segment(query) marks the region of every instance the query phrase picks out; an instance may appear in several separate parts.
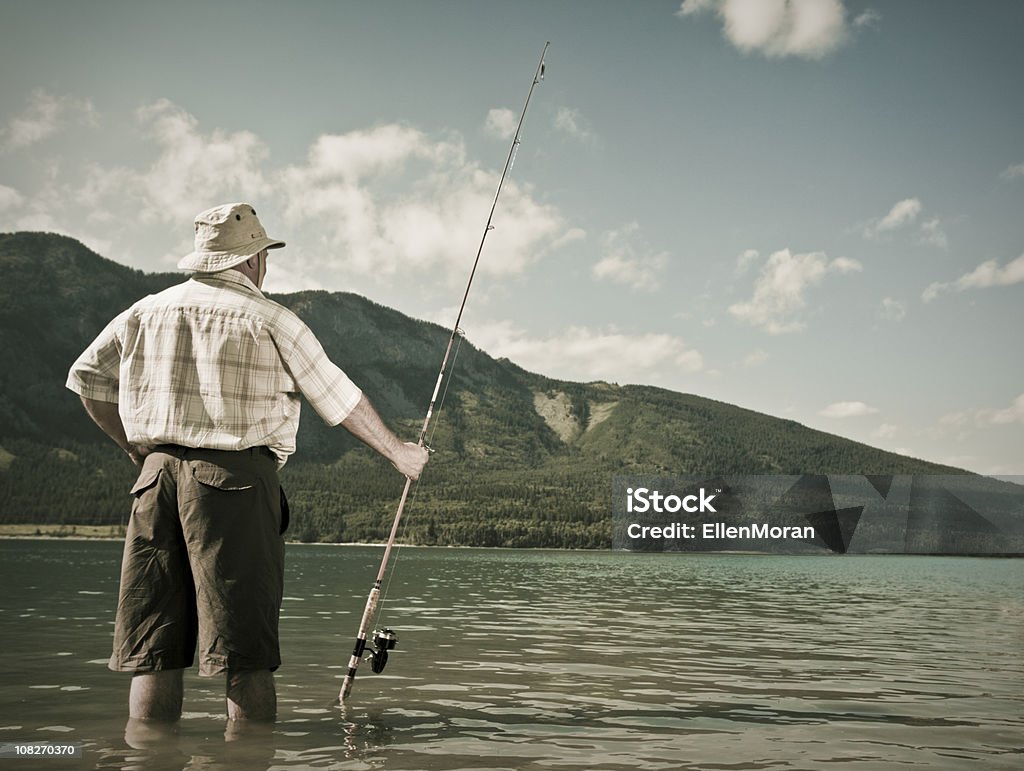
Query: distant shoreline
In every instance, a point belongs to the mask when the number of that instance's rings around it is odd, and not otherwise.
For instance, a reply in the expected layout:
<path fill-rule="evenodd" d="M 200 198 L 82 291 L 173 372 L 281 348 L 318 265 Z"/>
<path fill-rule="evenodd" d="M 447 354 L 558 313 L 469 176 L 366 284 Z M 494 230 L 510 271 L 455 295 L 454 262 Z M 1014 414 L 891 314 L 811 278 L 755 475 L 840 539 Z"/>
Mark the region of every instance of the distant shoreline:
<path fill-rule="evenodd" d="M 0 524 L 0 538 L 7 539 L 63 539 L 86 540 L 123 540 L 125 527 L 120 525 L 16 524 Z"/>
<path fill-rule="evenodd" d="M 125 527 L 120 525 L 108 525 L 0 524 L 0 540 L 57 540 L 80 541 L 123 541 Z M 495 547 L 423 545 L 396 542 L 396 547 L 411 548 L 506 549 L 524 551 L 579 551 L 637 553 L 628 550 L 582 549 L 561 549 L 553 547 Z M 849 556 L 918 556 L 1005 558 L 1017 559 L 1024 558 L 1024 554 L 1014 553 L 974 553 L 952 554 L 883 552 L 853 552 Z M 735 550 L 700 550 L 689 552 L 652 552 L 653 555 L 666 553 L 698 555 L 730 554 L 743 555 L 783 556 L 770 552 Z M 384 542 L 306 542 L 285 539 L 288 545 L 385 547 Z M 824 554 L 803 556 L 847 556 Z"/>
<path fill-rule="evenodd" d="M 124 541 L 124 535 L 110 535 L 112 531 L 122 530 L 120 526 L 0 525 L 0 540 L 87 541 Z M 824 557 L 839 556 L 864 557 L 893 557 L 898 556 L 921 557 L 966 557 L 1022 559 L 1024 555 L 1015 553 L 997 554 L 946 554 L 883 552 L 855 552 L 848 555 L 799 555 Z M 502 549 L 521 551 L 551 551 L 644 554 L 627 550 L 581 549 L 562 549 L 551 547 L 510 547 L 446 546 L 396 543 L 395 547 L 406 548 Z M 692 556 L 706 555 L 773 556 L 798 556 L 767 552 L 732 550 L 703 550 L 688 552 L 653 552 L 649 554 L 686 554 Z M 386 543 L 350 542 L 307 542 L 286 540 L 287 545 L 347 547 L 355 546 L 384 548 Z"/>
<path fill-rule="evenodd" d="M 124 541 L 126 527 L 121 525 L 67 525 L 45 524 L 0 524 L 0 540 L 65 540 L 88 541 Z M 358 542 L 306 542 L 285 539 L 288 544 L 342 546 L 369 546 L 384 547 L 386 543 Z M 408 544 L 396 542 L 396 545 L 406 548 L 421 548 L 420 544 Z M 457 547 L 461 548 L 477 548 L 475 547 Z"/>

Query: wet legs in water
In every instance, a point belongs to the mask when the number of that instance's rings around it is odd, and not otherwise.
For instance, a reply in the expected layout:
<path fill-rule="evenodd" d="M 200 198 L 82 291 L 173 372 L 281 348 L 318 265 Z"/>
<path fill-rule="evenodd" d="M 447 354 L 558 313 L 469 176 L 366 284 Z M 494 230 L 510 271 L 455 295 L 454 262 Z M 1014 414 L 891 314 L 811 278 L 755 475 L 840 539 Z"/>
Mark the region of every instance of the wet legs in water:
<path fill-rule="evenodd" d="M 131 719 L 173 722 L 181 718 L 183 698 L 183 669 L 136 674 L 132 679 L 129 700 L 129 714 Z M 251 671 L 228 671 L 226 681 L 226 702 L 228 718 L 232 720 L 247 720 L 261 722 L 273 722 L 276 716 L 276 696 L 273 675 L 269 670 Z"/>

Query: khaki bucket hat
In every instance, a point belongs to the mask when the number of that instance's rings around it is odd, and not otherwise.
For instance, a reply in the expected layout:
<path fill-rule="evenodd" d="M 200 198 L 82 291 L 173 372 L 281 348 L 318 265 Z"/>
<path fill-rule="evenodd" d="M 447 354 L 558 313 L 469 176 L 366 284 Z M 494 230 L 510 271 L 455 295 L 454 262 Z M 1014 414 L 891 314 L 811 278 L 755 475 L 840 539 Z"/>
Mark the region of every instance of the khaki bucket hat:
<path fill-rule="evenodd" d="M 195 219 L 194 251 L 182 258 L 178 264 L 179 269 L 203 273 L 219 272 L 239 264 L 264 249 L 273 249 L 285 246 L 285 242 L 268 237 L 256 215 L 255 209 L 248 203 L 232 203 L 217 206 L 206 210 L 197 215 Z"/>

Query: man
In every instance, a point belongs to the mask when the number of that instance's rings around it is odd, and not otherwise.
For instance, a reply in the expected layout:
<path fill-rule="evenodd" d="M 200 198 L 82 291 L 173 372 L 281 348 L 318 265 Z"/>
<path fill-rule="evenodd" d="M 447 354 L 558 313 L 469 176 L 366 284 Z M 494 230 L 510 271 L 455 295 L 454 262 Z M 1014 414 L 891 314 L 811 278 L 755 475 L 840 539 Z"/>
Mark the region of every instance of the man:
<path fill-rule="evenodd" d="M 195 217 L 195 248 L 177 267 L 194 272 L 188 281 L 141 300 L 115 318 L 71 367 L 66 387 L 79 394 L 90 417 L 141 468 L 126 539 L 110 669 L 133 673 L 129 701 L 130 719 L 175 721 L 181 716 L 183 670 L 193 665 L 198 640 L 200 676 L 226 675 L 227 712 L 230 720 L 273 721 L 277 711 L 272 672 L 279 666 L 278 621 L 283 585 L 282 500 L 277 473 L 295 449 L 301 393 L 329 425 L 341 425 L 390 461 L 403 474 L 416 480 L 428 458 L 425 448 L 402 442 L 387 428 L 363 393 L 327 356 L 310 330 L 295 314 L 261 294 L 269 250 L 286 245 L 267 236 L 251 205 L 238 203 L 213 207 Z"/>

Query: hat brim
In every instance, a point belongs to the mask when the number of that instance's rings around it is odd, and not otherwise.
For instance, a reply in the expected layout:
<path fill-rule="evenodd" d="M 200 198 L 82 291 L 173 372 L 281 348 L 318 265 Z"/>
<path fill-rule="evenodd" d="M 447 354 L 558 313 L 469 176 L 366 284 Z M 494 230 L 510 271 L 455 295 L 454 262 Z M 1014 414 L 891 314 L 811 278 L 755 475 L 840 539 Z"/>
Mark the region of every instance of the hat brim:
<path fill-rule="evenodd" d="M 286 246 L 284 241 L 267 238 L 262 238 L 250 242 L 235 250 L 215 252 L 192 252 L 181 259 L 177 265 L 178 269 L 194 272 L 207 273 L 219 272 L 233 267 L 243 262 L 264 249 L 274 249 Z"/>

